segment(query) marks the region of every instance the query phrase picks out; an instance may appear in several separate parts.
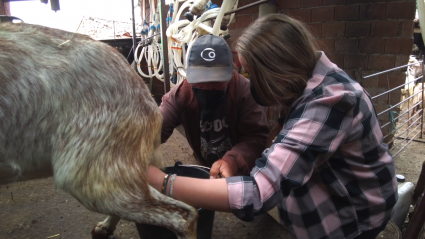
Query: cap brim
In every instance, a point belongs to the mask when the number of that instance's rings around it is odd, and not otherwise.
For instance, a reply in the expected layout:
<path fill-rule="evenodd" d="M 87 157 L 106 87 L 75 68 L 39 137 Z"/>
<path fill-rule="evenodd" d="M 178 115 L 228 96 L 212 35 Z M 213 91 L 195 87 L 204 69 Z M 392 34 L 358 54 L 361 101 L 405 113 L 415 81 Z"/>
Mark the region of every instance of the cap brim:
<path fill-rule="evenodd" d="M 188 66 L 186 74 L 188 83 L 194 83 L 215 82 L 224 82 L 228 81 L 232 78 L 233 70 L 232 68 L 228 67 L 198 67 Z"/>

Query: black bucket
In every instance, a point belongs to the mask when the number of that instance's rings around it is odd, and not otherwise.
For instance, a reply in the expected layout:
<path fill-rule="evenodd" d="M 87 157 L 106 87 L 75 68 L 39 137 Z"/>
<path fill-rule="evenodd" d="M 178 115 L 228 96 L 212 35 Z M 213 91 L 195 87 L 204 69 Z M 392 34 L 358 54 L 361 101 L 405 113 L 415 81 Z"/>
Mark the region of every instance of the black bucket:
<path fill-rule="evenodd" d="M 213 211 L 202 209 L 198 209 L 197 232 L 197 239 L 210 239 L 212 235 L 213 224 L 215 213 L 215 211 Z M 162 227 L 144 224 L 136 224 L 139 235 L 141 239 L 178 239 L 173 232 L 167 229 Z M 175 174 L 179 176 L 192 177 L 194 178 L 209 179 L 210 177 L 209 171 L 197 166 L 182 166 L 182 162 L 178 162 L 172 167 L 166 167 L 164 170 L 165 173 Z"/>

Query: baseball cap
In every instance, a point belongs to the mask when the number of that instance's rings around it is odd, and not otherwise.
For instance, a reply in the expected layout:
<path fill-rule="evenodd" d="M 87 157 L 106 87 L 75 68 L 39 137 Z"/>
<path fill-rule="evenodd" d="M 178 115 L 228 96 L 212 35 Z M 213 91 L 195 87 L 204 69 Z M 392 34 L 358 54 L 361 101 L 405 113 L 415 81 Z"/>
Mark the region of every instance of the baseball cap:
<path fill-rule="evenodd" d="M 228 45 L 222 37 L 216 36 L 210 34 L 208 35 L 204 35 L 198 38 L 193 44 L 189 50 L 187 61 L 187 69 L 186 74 L 188 83 L 220 82 L 228 81 L 232 78 L 233 70 L 233 61 L 231 50 Z"/>

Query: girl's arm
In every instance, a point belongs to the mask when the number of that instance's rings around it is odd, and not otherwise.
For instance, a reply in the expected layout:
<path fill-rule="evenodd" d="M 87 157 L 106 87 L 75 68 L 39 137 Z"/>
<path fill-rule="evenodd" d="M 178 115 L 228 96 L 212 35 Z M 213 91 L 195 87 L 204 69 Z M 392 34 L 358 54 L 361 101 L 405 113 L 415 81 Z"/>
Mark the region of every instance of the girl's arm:
<path fill-rule="evenodd" d="M 202 208 L 210 210 L 219 211 L 230 212 L 227 184 L 225 179 L 201 179 L 177 176 L 174 182 L 173 189 L 173 198 L 186 203 L 196 208 Z M 154 166 L 149 166 L 148 171 L 148 180 L 150 185 L 161 192 L 164 179 L 166 174 Z M 169 186 L 166 194 L 169 195 Z"/>

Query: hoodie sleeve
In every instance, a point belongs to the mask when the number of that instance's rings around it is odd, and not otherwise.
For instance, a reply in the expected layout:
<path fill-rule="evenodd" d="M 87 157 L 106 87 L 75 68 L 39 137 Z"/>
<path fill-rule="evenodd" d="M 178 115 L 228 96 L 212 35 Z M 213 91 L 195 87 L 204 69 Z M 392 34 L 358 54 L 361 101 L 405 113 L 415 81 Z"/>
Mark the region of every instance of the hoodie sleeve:
<path fill-rule="evenodd" d="M 250 88 L 249 81 L 241 75 L 239 75 L 239 88 L 237 92 L 236 98 L 238 114 L 237 118 L 238 122 L 238 133 L 239 135 L 238 140 L 231 150 L 226 153 L 223 159 L 233 167 L 238 169 L 237 175 L 248 175 L 254 166 L 256 158 L 260 158 L 262 153 L 266 146 L 266 142 L 269 132 L 269 128 L 266 116 L 263 107 L 257 104 L 254 100 L 250 92 Z"/>
<path fill-rule="evenodd" d="M 179 106 L 177 97 L 177 93 L 180 87 L 180 86 L 174 88 L 162 97 L 161 103 L 159 107 L 163 118 L 163 122 L 161 136 L 161 143 L 165 143 L 172 134 L 174 129 L 182 123 L 180 116 L 182 113 Z"/>

